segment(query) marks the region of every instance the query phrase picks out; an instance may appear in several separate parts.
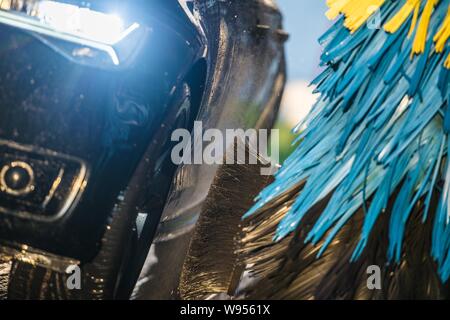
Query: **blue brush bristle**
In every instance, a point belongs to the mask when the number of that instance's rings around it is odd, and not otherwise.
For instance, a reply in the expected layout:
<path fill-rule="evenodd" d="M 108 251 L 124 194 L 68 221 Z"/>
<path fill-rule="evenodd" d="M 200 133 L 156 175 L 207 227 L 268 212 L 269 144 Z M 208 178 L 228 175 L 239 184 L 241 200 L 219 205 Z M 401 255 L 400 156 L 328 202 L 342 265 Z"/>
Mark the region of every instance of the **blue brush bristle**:
<path fill-rule="evenodd" d="M 274 240 L 281 240 L 301 226 L 302 220 L 314 205 L 331 194 L 329 202 L 307 237 L 307 241 L 314 244 L 324 240 L 319 256 L 324 252 L 340 230 L 362 207 L 366 212 L 359 243 L 353 254 L 352 260 L 358 259 L 365 248 L 377 220 L 388 207 L 389 200 L 393 199 L 389 227 L 389 246 L 387 254 L 391 261 L 400 261 L 406 225 L 417 203 L 423 201 L 423 222 L 430 218 L 430 204 L 433 193 L 437 192 L 437 182 L 445 179 L 434 223 L 431 254 L 437 262 L 442 280 L 447 281 L 450 277 L 450 167 L 446 158 L 449 147 L 450 114 L 447 110 L 450 97 L 449 83 L 450 71 L 444 67 L 444 61 L 450 51 L 448 43 L 444 54 L 435 53 L 433 38 L 447 12 L 449 1 L 444 1 L 435 10 L 430 23 L 425 51 L 422 55 L 410 57 L 415 35 L 408 37 L 410 23 L 405 23 L 395 34 L 389 34 L 381 29 L 374 30 L 364 27 L 352 34 L 343 26 L 341 18 L 319 41 L 326 46 L 321 63 L 329 67 L 312 82 L 321 96 L 306 120 L 296 128 L 299 145 L 277 174 L 275 182 L 262 191 L 255 206 L 245 216 L 250 216 L 272 200 L 302 182 L 306 183 L 289 211 L 279 225 Z M 400 1 L 388 1 L 381 9 L 382 20 L 386 22 L 404 3 Z"/>

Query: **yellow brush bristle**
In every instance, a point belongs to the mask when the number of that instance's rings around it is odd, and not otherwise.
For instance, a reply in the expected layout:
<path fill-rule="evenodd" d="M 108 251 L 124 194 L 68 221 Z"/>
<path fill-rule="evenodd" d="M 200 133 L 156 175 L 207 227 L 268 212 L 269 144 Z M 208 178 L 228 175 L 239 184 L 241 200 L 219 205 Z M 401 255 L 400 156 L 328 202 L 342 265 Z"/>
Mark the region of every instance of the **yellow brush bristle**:
<path fill-rule="evenodd" d="M 416 25 L 421 1 L 419 0 L 407 0 L 404 6 L 400 9 L 398 13 L 386 23 L 384 27 L 385 31 L 391 33 L 395 33 L 405 22 L 414 11 L 414 18 L 412 23 L 411 30 L 415 29 L 415 23 Z"/>
<path fill-rule="evenodd" d="M 424 52 L 427 37 L 428 29 L 432 14 L 436 5 L 439 3 L 439 0 L 428 0 L 421 16 L 420 22 L 419 22 L 413 44 L 413 54 L 420 54 Z"/>
<path fill-rule="evenodd" d="M 372 14 L 384 4 L 385 0 L 328 0 L 327 3 L 330 9 L 327 13 L 327 18 L 333 19 L 337 17 L 339 13 L 343 13 L 346 18 L 344 24 L 352 33 L 359 29 L 369 18 Z"/>
<path fill-rule="evenodd" d="M 411 55 L 421 54 L 424 52 L 429 30 L 430 22 L 435 8 L 440 4 L 441 0 L 405 0 L 405 4 L 400 9 L 384 26 L 385 31 L 391 33 L 397 32 L 406 21 L 413 15 L 408 36 L 409 38 L 415 32 Z M 335 19 L 339 14 L 343 14 L 345 18 L 344 25 L 353 33 L 359 29 L 371 16 L 376 11 L 385 3 L 385 0 L 326 0 L 330 10 L 326 14 L 329 19 Z M 442 53 L 445 49 L 450 37 L 450 5 L 449 11 L 440 29 L 434 37 L 435 47 L 436 53 Z M 445 64 L 446 68 L 450 68 L 450 57 L 447 57 Z M 426 1 L 425 5 L 422 4 Z"/>
<path fill-rule="evenodd" d="M 331 20 L 335 19 L 342 11 L 343 7 L 351 0 L 327 0 L 327 4 L 329 8 L 330 8 L 326 14 L 327 18 Z"/>
<path fill-rule="evenodd" d="M 444 51 L 446 43 L 450 37 L 450 7 L 449 5 L 449 9 L 442 25 L 440 29 L 435 36 L 434 39 L 436 47 L 436 52 L 442 53 Z"/>

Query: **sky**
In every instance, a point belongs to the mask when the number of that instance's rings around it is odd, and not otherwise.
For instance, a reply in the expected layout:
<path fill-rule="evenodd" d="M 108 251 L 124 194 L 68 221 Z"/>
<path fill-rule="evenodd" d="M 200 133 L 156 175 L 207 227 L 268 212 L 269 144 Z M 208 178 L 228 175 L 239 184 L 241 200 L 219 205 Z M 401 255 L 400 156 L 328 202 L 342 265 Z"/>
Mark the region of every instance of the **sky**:
<path fill-rule="evenodd" d="M 325 0 L 276 0 L 284 16 L 284 29 L 289 32 L 290 37 L 286 45 L 286 50 L 288 69 L 288 82 L 283 100 L 281 112 L 281 119 L 288 121 L 290 125 L 294 126 L 306 116 L 317 97 L 312 94 L 312 89 L 308 85 L 320 72 L 319 65 L 322 49 L 318 42 L 318 38 L 324 33 L 331 23 L 326 19 L 325 14 L 327 9 Z"/>
<path fill-rule="evenodd" d="M 288 59 L 289 75 L 292 80 L 301 79 L 307 79 L 311 80 L 320 71 L 317 67 L 321 51 L 321 47 L 318 43 L 318 39 L 326 30 L 330 23 L 324 15 L 327 9 L 325 0 L 278 0 L 277 2 L 284 16 L 284 27 L 290 34 L 290 38 L 287 44 L 287 55 Z"/>

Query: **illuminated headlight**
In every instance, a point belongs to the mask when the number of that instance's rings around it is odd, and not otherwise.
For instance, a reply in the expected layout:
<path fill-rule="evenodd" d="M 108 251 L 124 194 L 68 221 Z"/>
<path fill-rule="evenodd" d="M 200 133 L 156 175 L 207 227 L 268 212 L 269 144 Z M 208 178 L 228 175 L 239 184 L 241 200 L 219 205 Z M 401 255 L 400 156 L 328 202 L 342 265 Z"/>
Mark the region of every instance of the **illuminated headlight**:
<path fill-rule="evenodd" d="M 121 43 L 130 38 L 134 38 L 134 43 L 138 43 L 140 25 L 136 22 L 125 23 L 118 14 L 95 11 L 88 7 L 84 7 L 55 0 L 0 0 L 0 23 L 32 32 L 33 34 L 64 41 L 72 45 L 70 55 L 75 59 L 86 59 L 94 57 L 97 50 L 107 54 L 113 65 L 119 66 L 123 60 L 132 53 L 133 49 L 128 42 L 124 50 L 120 49 Z"/>

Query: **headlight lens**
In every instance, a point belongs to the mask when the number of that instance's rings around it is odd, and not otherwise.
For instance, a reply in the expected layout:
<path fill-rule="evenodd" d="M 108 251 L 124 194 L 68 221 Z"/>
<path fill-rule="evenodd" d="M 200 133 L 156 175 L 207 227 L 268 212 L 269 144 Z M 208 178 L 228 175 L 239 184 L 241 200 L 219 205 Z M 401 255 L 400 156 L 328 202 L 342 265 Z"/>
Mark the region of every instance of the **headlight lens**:
<path fill-rule="evenodd" d="M 88 48 L 101 51 L 108 55 L 113 65 L 118 66 L 122 61 L 118 51 L 122 51 L 122 56 L 127 56 L 131 51 L 128 43 L 125 50 L 119 48 L 127 38 L 133 38 L 137 42 L 136 35 L 141 27 L 137 22 L 126 23 L 116 14 L 97 11 L 90 8 L 55 0 L 0 0 L 0 23 L 26 30 L 41 36 L 53 38 L 77 45 L 71 54 L 73 58 L 80 58 L 85 52 L 83 59 L 93 56 L 92 51 L 86 50 Z"/>

